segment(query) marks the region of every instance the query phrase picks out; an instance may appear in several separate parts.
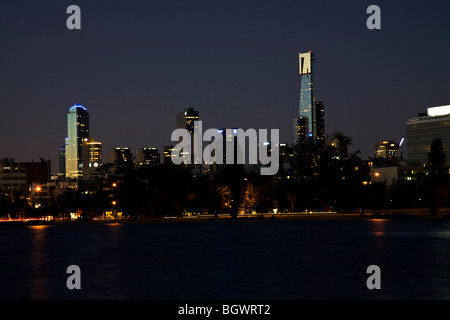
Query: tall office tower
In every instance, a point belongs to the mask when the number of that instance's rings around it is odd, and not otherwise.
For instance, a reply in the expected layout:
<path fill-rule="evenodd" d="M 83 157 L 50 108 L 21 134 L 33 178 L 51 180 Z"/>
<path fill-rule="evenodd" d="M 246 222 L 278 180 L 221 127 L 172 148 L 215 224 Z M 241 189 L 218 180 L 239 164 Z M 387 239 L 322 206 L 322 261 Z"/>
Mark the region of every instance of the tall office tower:
<path fill-rule="evenodd" d="M 192 136 L 194 134 L 194 130 L 198 130 L 199 128 L 195 126 L 195 121 L 199 121 L 199 112 L 194 110 L 193 108 L 185 108 L 184 111 L 177 114 L 177 128 L 187 129 L 191 135 L 191 148 L 190 152 L 192 156 L 191 157 L 191 162 L 192 164 L 200 162 L 199 152 L 201 152 L 202 146 L 196 146 Z M 196 154 L 194 150 L 198 149 Z M 194 159 L 194 155 L 198 156 Z"/>
<path fill-rule="evenodd" d="M 87 179 L 99 177 L 99 174 L 97 170 L 102 164 L 102 142 L 97 141 L 93 138 L 84 138 L 83 143 L 82 153 L 83 165 L 83 174 Z"/>
<path fill-rule="evenodd" d="M 325 103 L 322 101 L 318 101 L 320 102 L 316 102 L 315 117 L 315 141 L 317 145 L 321 148 L 325 148 L 325 113 L 324 111 L 325 107 Z"/>
<path fill-rule="evenodd" d="M 445 106 L 431 107 L 427 109 L 427 113 L 425 114 L 420 113 L 418 117 L 407 120 L 407 159 L 408 165 L 419 165 L 421 166 L 427 163 L 428 159 L 428 155 L 432 141 L 436 138 L 440 138 L 441 139 L 448 158 L 450 147 L 450 105 Z"/>
<path fill-rule="evenodd" d="M 174 146 L 172 145 L 165 145 L 163 148 L 163 161 L 164 165 L 173 165 L 172 156 L 172 152 L 174 148 Z"/>
<path fill-rule="evenodd" d="M 386 159 L 395 161 L 396 160 L 400 160 L 400 158 L 399 143 L 389 140 L 385 140 L 378 142 L 375 146 L 375 159 Z"/>
<path fill-rule="evenodd" d="M 89 114 L 86 109 L 86 108 L 81 105 L 74 105 L 69 110 L 67 117 L 67 123 L 68 135 L 66 141 L 66 178 L 78 178 L 82 176 L 83 168 L 82 148 L 84 139 L 89 137 Z"/>
<path fill-rule="evenodd" d="M 293 119 L 293 143 L 294 145 L 298 144 L 303 145 L 307 142 L 308 132 L 308 122 L 306 117 L 300 116 L 300 117 Z"/>
<path fill-rule="evenodd" d="M 298 138 L 299 132 L 294 130 L 294 144 L 298 141 L 312 141 L 321 146 L 324 146 L 325 134 L 324 109 L 324 102 L 317 102 L 315 97 L 314 84 L 315 56 L 311 51 L 306 53 L 299 53 L 299 66 L 300 84 L 299 107 L 298 119 L 301 118 L 302 123 L 297 125 L 305 129 L 304 137 Z"/>
<path fill-rule="evenodd" d="M 64 175 L 65 177 L 66 165 L 66 159 L 65 161 L 66 155 L 66 147 L 64 144 L 59 150 L 59 172 L 57 173 Z"/>
<path fill-rule="evenodd" d="M 114 164 L 132 164 L 132 155 L 130 149 L 127 147 L 117 147 L 112 149 L 111 150 L 109 156 L 109 163 Z"/>
<path fill-rule="evenodd" d="M 177 114 L 177 128 L 182 128 L 187 129 L 192 135 L 194 132 L 194 121 L 198 121 L 199 119 L 199 112 L 194 110 L 193 108 L 185 108 L 184 111 Z"/>
<path fill-rule="evenodd" d="M 136 150 L 135 162 L 137 166 L 155 166 L 160 164 L 160 155 L 157 148 L 151 147 L 153 148 L 141 148 Z"/>

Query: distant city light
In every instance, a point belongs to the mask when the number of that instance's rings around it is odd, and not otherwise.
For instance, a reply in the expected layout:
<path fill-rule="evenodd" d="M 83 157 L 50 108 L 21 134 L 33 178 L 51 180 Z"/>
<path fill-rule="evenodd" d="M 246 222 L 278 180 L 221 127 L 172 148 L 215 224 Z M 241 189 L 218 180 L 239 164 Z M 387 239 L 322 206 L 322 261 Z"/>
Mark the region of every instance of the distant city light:
<path fill-rule="evenodd" d="M 399 146 L 403 146 L 402 145 L 404 141 L 404 138 L 402 138 L 399 144 Z"/>

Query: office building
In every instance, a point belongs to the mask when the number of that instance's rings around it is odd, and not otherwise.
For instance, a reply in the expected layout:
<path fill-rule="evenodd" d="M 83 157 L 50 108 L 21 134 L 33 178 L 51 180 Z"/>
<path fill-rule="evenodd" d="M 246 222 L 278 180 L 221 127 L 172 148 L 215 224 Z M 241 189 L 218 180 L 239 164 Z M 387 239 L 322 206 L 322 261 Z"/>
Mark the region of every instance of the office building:
<path fill-rule="evenodd" d="M 22 196 L 26 196 L 31 190 L 32 183 L 47 183 L 50 177 L 50 162 L 42 160 L 39 162 L 15 162 L 14 159 L 2 159 L 0 162 L 0 188 L 3 194 L 13 199 L 15 192 L 19 192 Z"/>
<path fill-rule="evenodd" d="M 157 148 L 151 147 L 153 148 L 141 148 L 136 150 L 135 160 L 135 164 L 138 166 L 155 166 L 160 164 L 160 155 Z"/>
<path fill-rule="evenodd" d="M 427 114 L 419 114 L 419 116 L 408 120 L 406 124 L 407 126 L 407 159 L 408 165 L 417 165 L 422 166 L 426 164 L 428 160 L 428 155 L 432 141 L 437 138 L 441 139 L 445 150 L 448 156 L 449 155 L 450 145 L 450 105 L 445 106 L 431 107 L 427 109 Z"/>
<path fill-rule="evenodd" d="M 322 101 L 318 101 L 317 103 L 316 101 L 315 116 L 315 131 L 314 135 L 315 139 L 315 143 L 322 149 L 325 145 L 325 103 Z"/>
<path fill-rule="evenodd" d="M 64 144 L 59 150 L 59 169 L 58 173 L 64 176 L 65 176 L 66 168 L 66 147 Z"/>
<path fill-rule="evenodd" d="M 131 165 L 132 163 L 132 155 L 131 150 L 127 147 L 117 147 L 112 149 L 111 150 L 109 156 L 109 163 L 114 164 L 127 164 Z"/>
<path fill-rule="evenodd" d="M 66 178 L 78 178 L 82 176 L 83 170 L 83 155 L 82 157 L 83 142 L 85 138 L 89 138 L 89 114 L 86 108 L 81 105 L 74 105 L 69 110 L 67 117 L 67 136 L 65 150 L 66 174 Z"/>
<path fill-rule="evenodd" d="M 194 122 L 199 120 L 199 112 L 194 110 L 193 108 L 185 108 L 184 111 L 177 114 L 177 128 L 181 128 L 186 129 L 192 134 L 194 133 Z"/>
<path fill-rule="evenodd" d="M 389 160 L 396 161 L 400 160 L 401 157 L 399 149 L 399 143 L 396 142 L 391 140 L 384 140 L 379 142 L 378 142 L 375 147 L 375 153 L 374 155 L 375 159 L 385 159 Z"/>
<path fill-rule="evenodd" d="M 194 131 L 199 131 L 199 128 L 195 126 L 195 121 L 199 121 L 199 112 L 194 110 L 193 108 L 185 108 L 184 111 L 177 114 L 177 128 L 184 129 L 188 130 L 191 135 L 191 147 L 190 154 L 193 155 L 195 154 L 194 151 L 196 147 L 195 144 L 194 140 L 192 136 L 194 133 Z M 197 156 L 195 160 L 192 156 L 191 159 L 191 163 L 195 163 L 200 161 L 199 156 L 198 158 Z M 201 150 L 201 145 L 200 148 Z"/>
<path fill-rule="evenodd" d="M 83 177 L 89 179 L 93 179 L 97 178 L 101 175 L 98 170 L 102 164 L 102 143 L 93 139 L 95 138 L 89 137 L 91 138 L 84 138 L 82 151 L 83 165 Z"/>
<path fill-rule="evenodd" d="M 164 165 L 173 165 L 172 158 L 172 152 L 174 148 L 174 146 L 172 145 L 167 145 L 163 147 L 163 161 Z"/>
<path fill-rule="evenodd" d="M 300 117 L 293 119 L 293 144 L 296 145 L 301 144 L 299 145 L 304 145 L 307 143 L 308 137 L 308 122 L 306 117 L 300 116 Z"/>

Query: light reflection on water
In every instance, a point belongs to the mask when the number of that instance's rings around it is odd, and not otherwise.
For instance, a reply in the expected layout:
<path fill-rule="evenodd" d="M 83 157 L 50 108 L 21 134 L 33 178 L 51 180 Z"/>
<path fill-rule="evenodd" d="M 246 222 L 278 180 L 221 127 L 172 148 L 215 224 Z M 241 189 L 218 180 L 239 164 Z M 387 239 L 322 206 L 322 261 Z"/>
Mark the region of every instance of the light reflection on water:
<path fill-rule="evenodd" d="M 36 225 L 27 227 L 31 230 L 31 236 L 30 240 L 31 244 L 31 253 L 29 265 L 30 270 L 33 275 L 30 279 L 29 294 L 31 298 L 36 299 L 46 299 L 46 288 L 48 287 L 47 278 L 45 275 L 45 271 L 47 259 L 47 252 L 45 247 L 46 235 L 45 229 L 49 227 L 48 225 Z"/>
<path fill-rule="evenodd" d="M 0 298 L 5 299 L 448 299 L 450 294 L 450 222 L 444 220 L 385 220 L 305 221 L 212 222 L 180 223 L 58 225 L 25 227 L 8 227 L 0 229 L 0 242 L 4 244 L 0 264 Z M 372 264 L 380 266 L 382 274 L 382 290 L 371 291 L 366 288 L 366 267 Z M 66 288 L 66 267 L 74 263 L 82 270 L 82 289 L 71 291 Z"/>

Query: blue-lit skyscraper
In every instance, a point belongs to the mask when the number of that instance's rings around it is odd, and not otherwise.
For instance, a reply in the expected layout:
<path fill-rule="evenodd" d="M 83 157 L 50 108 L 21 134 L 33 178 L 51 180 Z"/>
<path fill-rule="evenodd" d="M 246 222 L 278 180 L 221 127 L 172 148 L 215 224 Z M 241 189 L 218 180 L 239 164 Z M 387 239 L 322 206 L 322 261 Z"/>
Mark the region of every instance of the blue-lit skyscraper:
<path fill-rule="evenodd" d="M 299 112 L 298 116 L 302 117 L 307 119 L 307 124 L 308 134 L 313 132 L 313 123 L 315 103 L 313 73 L 315 61 L 313 52 L 308 52 L 306 53 L 299 53 L 299 64 L 300 86 L 299 108 Z"/>
<path fill-rule="evenodd" d="M 313 52 L 310 51 L 305 53 L 299 53 L 299 67 L 300 83 L 299 106 L 299 110 L 297 118 L 294 121 L 294 136 L 293 134 L 294 143 L 314 142 L 320 146 L 324 145 L 325 134 L 324 123 L 324 102 L 317 102 L 315 97 L 314 84 L 315 58 Z"/>
<path fill-rule="evenodd" d="M 67 129 L 68 134 L 66 140 L 66 153 L 65 157 L 66 161 L 66 178 L 78 178 L 82 176 L 83 172 L 83 159 L 82 152 L 84 139 L 89 139 L 89 114 L 86 109 L 86 108 L 81 105 L 74 105 L 69 110 L 67 117 Z"/>

